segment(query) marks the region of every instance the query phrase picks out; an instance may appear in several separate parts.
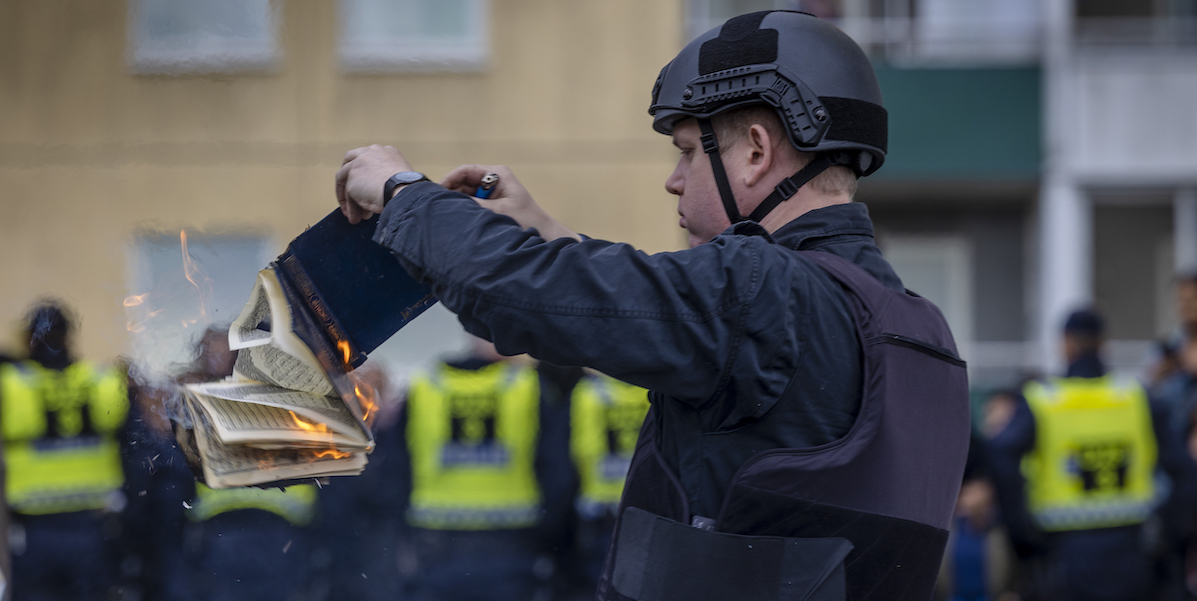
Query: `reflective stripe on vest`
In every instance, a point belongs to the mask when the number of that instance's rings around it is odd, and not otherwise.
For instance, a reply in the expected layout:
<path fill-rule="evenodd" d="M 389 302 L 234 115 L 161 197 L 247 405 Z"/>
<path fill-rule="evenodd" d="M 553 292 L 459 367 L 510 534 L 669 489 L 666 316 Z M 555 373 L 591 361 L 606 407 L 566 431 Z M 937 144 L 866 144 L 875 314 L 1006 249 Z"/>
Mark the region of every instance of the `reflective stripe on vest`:
<path fill-rule="evenodd" d="M 580 517 L 594 519 L 615 511 L 620 500 L 639 432 L 649 408 L 646 390 L 608 377 L 586 377 L 577 384 L 571 399 L 571 454 L 579 475 L 580 487 L 577 507 Z"/>
<path fill-rule="evenodd" d="M 124 374 L 116 370 L 99 373 L 86 363 L 76 363 L 61 371 L 46 369 L 35 363 L 0 365 L 0 417 L 5 447 L 7 496 L 10 506 L 18 513 L 37 515 L 119 507 L 124 477 L 115 432 L 123 424 L 128 412 L 128 400 Z"/>
<path fill-rule="evenodd" d="M 196 504 L 188 514 L 189 518 L 194 521 L 208 520 L 217 515 L 231 511 L 253 509 L 266 511 L 276 514 L 297 526 L 304 526 L 312 522 L 316 510 L 317 494 L 315 486 L 308 484 L 292 485 L 282 489 L 264 489 L 249 487 L 239 487 L 214 490 L 201 483 L 196 483 Z"/>
<path fill-rule="evenodd" d="M 534 452 L 538 432 L 539 390 L 536 373 L 531 369 L 496 363 L 477 370 L 462 370 L 442 365 L 434 377 L 415 377 L 407 398 L 408 423 L 407 438 L 411 456 L 413 485 L 408 520 L 413 526 L 432 529 L 474 530 L 529 527 L 535 524 L 540 507 L 540 492 L 534 472 Z"/>
<path fill-rule="evenodd" d="M 1055 379 L 1047 384 L 1031 383 L 1023 391 L 1035 418 L 1036 446 L 1024 459 L 1022 468 L 1027 480 L 1028 506 L 1040 527 L 1047 532 L 1109 527 L 1141 523 L 1149 515 L 1154 497 L 1153 473 L 1156 465 L 1157 451 L 1146 394 L 1138 383 L 1116 381 L 1108 376 L 1101 378 L 1075 378 Z"/>

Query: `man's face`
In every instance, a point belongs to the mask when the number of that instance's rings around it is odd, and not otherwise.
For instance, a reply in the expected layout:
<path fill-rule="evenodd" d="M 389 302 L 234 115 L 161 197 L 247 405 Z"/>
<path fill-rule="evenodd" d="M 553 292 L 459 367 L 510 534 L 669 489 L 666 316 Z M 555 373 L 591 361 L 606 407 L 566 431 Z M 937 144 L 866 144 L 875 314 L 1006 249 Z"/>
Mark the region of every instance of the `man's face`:
<path fill-rule="evenodd" d="M 678 212 L 681 217 L 679 225 L 687 230 L 689 244 L 691 248 L 707 242 L 731 226 L 724 209 L 712 171 L 710 157 L 703 152 L 700 138 L 701 132 L 695 119 L 691 118 L 680 122 L 673 128 L 672 142 L 679 150 L 680 154 L 676 168 L 664 185 L 668 192 L 678 196 Z M 729 170 L 729 180 L 733 176 Z"/>

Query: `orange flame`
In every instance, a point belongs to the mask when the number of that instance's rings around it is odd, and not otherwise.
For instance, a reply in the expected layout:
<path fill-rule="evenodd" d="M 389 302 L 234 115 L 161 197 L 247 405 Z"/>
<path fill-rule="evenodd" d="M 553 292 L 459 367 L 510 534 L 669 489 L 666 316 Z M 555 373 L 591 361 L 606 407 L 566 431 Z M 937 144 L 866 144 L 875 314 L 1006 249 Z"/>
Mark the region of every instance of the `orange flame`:
<path fill-rule="evenodd" d="M 310 422 L 298 416 L 294 411 L 288 410 L 296 425 L 303 430 L 319 434 L 327 434 L 330 442 L 332 438 L 332 431 L 324 424 L 319 424 Z M 330 448 L 313 452 L 314 459 L 318 459 L 328 457 L 335 459 L 340 459 L 350 457 L 351 453 L 344 452 Z"/>
<path fill-rule="evenodd" d="M 204 300 L 205 293 L 204 286 L 209 284 L 209 280 L 204 273 L 202 268 L 193 261 L 188 251 L 187 240 L 187 236 L 185 230 L 181 230 L 180 235 L 184 274 L 186 278 L 197 290 L 199 294 L 200 312 L 200 317 L 207 316 Z M 189 325 L 197 323 L 197 319 L 183 320 L 182 326 L 186 327 Z"/>
<path fill-rule="evenodd" d="M 350 347 L 348 342 L 344 340 L 337 340 L 337 348 L 343 353 L 344 357 L 344 364 L 350 364 L 351 354 Z"/>
<path fill-rule="evenodd" d="M 335 450 L 336 449 L 327 449 L 313 453 L 315 458 L 319 458 L 330 457 L 334 459 L 340 459 L 350 457 L 352 453 L 347 453 Z"/>
<path fill-rule="evenodd" d="M 162 312 L 164 309 L 158 309 L 147 314 L 143 320 L 139 321 L 127 321 L 127 331 L 134 333 L 140 333 L 146 330 L 145 323 Z"/>
<path fill-rule="evenodd" d="M 367 385 L 366 387 L 367 393 L 363 393 L 360 385 L 355 382 L 354 389 L 355 394 L 364 412 L 363 419 L 368 426 L 372 426 L 372 422 L 375 416 L 375 412 L 378 406 L 376 400 L 376 395 L 373 389 Z"/>
<path fill-rule="evenodd" d="M 328 434 L 331 439 L 331 430 L 324 424 L 319 424 L 310 422 L 299 417 L 294 411 L 288 410 L 293 419 L 298 427 L 303 430 L 319 434 Z"/>

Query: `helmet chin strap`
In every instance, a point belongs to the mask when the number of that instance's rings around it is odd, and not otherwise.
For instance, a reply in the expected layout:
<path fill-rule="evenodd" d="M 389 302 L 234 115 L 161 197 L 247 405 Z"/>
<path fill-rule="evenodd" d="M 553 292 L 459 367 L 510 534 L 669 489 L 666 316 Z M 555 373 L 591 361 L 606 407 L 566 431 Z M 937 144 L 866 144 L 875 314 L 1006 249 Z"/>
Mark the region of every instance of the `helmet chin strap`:
<path fill-rule="evenodd" d="M 831 166 L 848 163 L 845 153 L 835 152 L 821 153 L 813 160 L 793 175 L 781 181 L 769 196 L 765 198 L 747 218 L 740 215 L 725 169 L 720 156 L 718 142 L 713 128 L 709 119 L 699 118 L 697 122 L 702 133 L 701 140 L 704 152 L 710 157 L 712 169 L 724 208 L 731 224 L 746 220 L 759 222 L 782 202 L 790 198 L 804 185 Z"/>
<path fill-rule="evenodd" d="M 699 118 L 697 122 L 702 133 L 700 137 L 704 152 L 708 155 L 711 162 L 712 170 L 722 202 L 730 223 L 734 224 L 744 220 L 738 210 L 723 163 L 720 156 L 718 142 L 710 120 L 706 118 Z"/>

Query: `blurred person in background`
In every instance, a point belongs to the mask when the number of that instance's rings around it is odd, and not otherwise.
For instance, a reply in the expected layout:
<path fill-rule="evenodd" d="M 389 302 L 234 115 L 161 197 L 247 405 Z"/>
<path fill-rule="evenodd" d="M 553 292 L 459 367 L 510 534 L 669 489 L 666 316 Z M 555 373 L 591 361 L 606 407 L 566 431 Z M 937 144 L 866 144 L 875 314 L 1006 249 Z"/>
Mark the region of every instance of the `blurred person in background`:
<path fill-rule="evenodd" d="M 367 362 L 352 372 L 375 391 L 377 406 L 369 417 L 376 445 L 363 472 L 357 477 L 334 478 L 319 490 L 320 515 L 317 560 L 324 567 L 314 598 L 335 601 L 394 601 L 401 598 L 398 553 L 402 521 L 401 500 L 405 494 L 403 483 L 409 479 L 403 433 L 398 424 L 401 410 L 400 395 L 384 368 L 374 362 Z"/>
<path fill-rule="evenodd" d="M 0 595 L 7 591 L 11 580 L 11 558 L 9 550 L 9 524 L 6 495 L 0 486 L 0 505 L 4 510 L 0 512 Z M 14 362 L 14 358 L 0 351 L 0 368 L 6 364 Z M 3 455 L 3 445 L 0 445 L 0 478 L 4 478 L 6 471 Z"/>
<path fill-rule="evenodd" d="M 127 586 L 136 589 L 125 594 L 136 598 L 171 601 L 191 600 L 185 542 L 186 528 L 185 506 L 195 495 L 195 482 L 172 430 L 171 418 L 178 405 L 178 389 L 173 383 L 202 382 L 232 370 L 219 363 L 229 356 L 224 328 L 210 326 L 201 333 L 193 348 L 193 359 L 176 378 L 163 386 L 140 373 L 135 366 L 131 368 L 129 381 L 131 404 L 123 448 L 128 504 L 123 529 L 126 541 L 124 574 Z"/>
<path fill-rule="evenodd" d="M 189 582 L 193 599 L 207 601 L 305 601 L 310 598 L 310 564 L 313 531 L 312 525 L 317 513 L 317 490 L 312 484 L 296 484 L 280 488 L 241 487 L 213 489 L 196 482 L 194 499 L 185 515 L 191 521 L 186 538 L 196 541 L 196 548 L 188 550 Z M 227 328 L 211 327 L 201 338 L 196 358 L 191 369 L 179 378 L 180 384 L 220 380 L 232 374 L 237 352 L 229 349 Z"/>
<path fill-rule="evenodd" d="M 408 528 L 405 597 L 422 601 L 525 601 L 545 588 L 552 574 L 552 562 L 547 562 L 545 533 L 539 528 L 544 514 L 543 474 L 537 474 L 537 457 L 548 454 L 542 434 L 540 391 L 536 369 L 501 356 L 489 342 L 473 337 L 468 357 L 444 362 L 411 381 L 404 407 L 404 430 L 411 469 L 410 496 L 405 516 Z M 552 451 L 565 458 L 565 448 Z"/>
<path fill-rule="evenodd" d="M 1193 527 L 1181 544 L 1180 554 L 1183 560 L 1185 599 L 1197 599 L 1197 527 Z M 1197 408 L 1188 418 L 1185 434 L 1185 447 L 1189 457 L 1197 463 Z M 1197 506 L 1189 508 L 1189 519 L 1197 522 Z"/>
<path fill-rule="evenodd" d="M 12 592 L 14 601 L 108 599 L 109 589 L 118 583 L 120 512 L 125 505 L 119 437 L 129 409 L 126 372 L 120 369 L 101 369 L 76 357 L 72 347 L 75 319 L 61 302 L 49 300 L 36 304 L 28 313 L 24 335 L 28 357 L 24 361 L 0 365 L 0 425 L 3 435 L 12 560 Z"/>
<path fill-rule="evenodd" d="M 1175 295 L 1179 326 L 1174 335 L 1160 345 L 1160 356 L 1153 370 L 1152 394 L 1168 408 L 1172 423 L 1177 435 L 1184 435 L 1190 416 L 1197 408 L 1197 272 L 1178 278 L 1175 287 Z"/>
<path fill-rule="evenodd" d="M 1167 413 L 1159 403 L 1150 403 L 1145 389 L 1134 380 L 1108 375 L 1100 356 L 1104 330 L 1102 317 L 1089 309 L 1073 312 L 1064 325 L 1063 348 L 1068 365 L 1066 376 L 1027 384 L 1006 427 L 991 440 L 991 463 L 998 494 L 1015 549 L 1034 562 L 1030 598 L 1057 601 L 1172 599 L 1179 593 L 1177 571 L 1167 569 L 1168 554 L 1186 528 L 1185 513 L 1194 500 L 1195 468 L 1169 429 Z M 1156 468 L 1162 468 L 1173 481 L 1169 495 L 1161 504 L 1155 482 Z"/>
<path fill-rule="evenodd" d="M 980 421 L 972 436 L 954 520 L 941 571 L 936 598 L 948 601 L 1000 601 L 1020 598 L 1015 591 L 1017 574 L 1015 558 L 1007 533 L 1001 522 L 990 465 L 988 440 L 1004 429 L 1014 413 L 1018 396 L 1016 392 L 998 390 L 989 395 L 981 406 Z"/>
<path fill-rule="evenodd" d="M 543 552 L 536 567 L 539 579 L 549 575 L 549 586 L 537 590 L 536 598 L 567 599 L 582 578 L 580 557 L 576 552 L 577 524 L 574 504 L 578 493 L 578 478 L 569 454 L 570 442 L 571 398 L 575 389 L 586 373 L 580 367 L 564 367 L 540 360 L 536 365 L 540 390 L 540 430 L 535 466 L 542 499 L 541 517 L 536 528 Z M 593 598 L 594 589 L 590 588 L 587 599 Z"/>
<path fill-rule="evenodd" d="M 575 576 L 574 587 L 576 598 L 593 598 L 613 533 L 626 477 L 642 425 L 650 407 L 645 389 L 596 373 L 582 379 L 571 394 L 570 450 L 579 481 L 576 508 L 575 548 L 580 569 Z"/>

